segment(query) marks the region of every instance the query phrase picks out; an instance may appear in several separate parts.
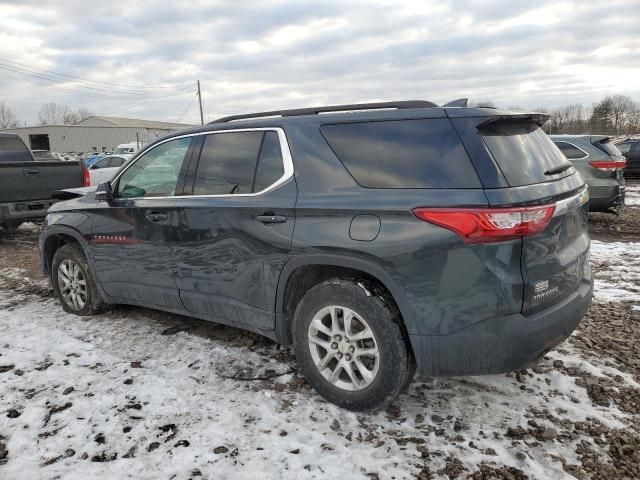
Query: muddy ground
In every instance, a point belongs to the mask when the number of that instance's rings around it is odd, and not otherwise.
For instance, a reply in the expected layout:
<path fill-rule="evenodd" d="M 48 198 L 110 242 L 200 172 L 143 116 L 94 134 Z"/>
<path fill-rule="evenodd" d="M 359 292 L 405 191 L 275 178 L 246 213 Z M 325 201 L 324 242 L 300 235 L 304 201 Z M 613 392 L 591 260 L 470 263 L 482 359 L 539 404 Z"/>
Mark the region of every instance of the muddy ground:
<path fill-rule="evenodd" d="M 158 468 L 149 478 L 235 478 L 241 465 L 253 467 L 253 474 L 275 479 L 279 471 L 283 478 L 324 478 L 329 472 L 349 478 L 439 478 L 508 479 L 572 477 L 582 479 L 640 478 L 640 303 L 632 297 L 628 300 L 595 300 L 578 330 L 535 370 L 525 370 L 487 381 L 471 379 L 417 383 L 385 412 L 374 416 L 344 414 L 323 403 L 300 377 L 292 353 L 261 337 L 232 328 L 137 307 L 116 307 L 100 319 L 83 319 L 80 324 L 66 316 L 51 322 L 50 328 L 73 326 L 84 342 L 100 343 L 108 324 L 97 329 L 91 322 L 114 322 L 114 338 L 124 346 L 130 333 L 118 340 L 118 331 L 128 320 L 161 336 L 165 346 L 170 345 L 172 335 L 190 350 L 199 348 L 199 342 L 258 355 L 256 361 L 243 360 L 242 353 L 223 368 L 212 362 L 218 381 L 247 398 L 233 400 L 229 412 L 232 417 L 247 399 L 269 391 L 265 401 L 278 400 L 274 423 L 283 422 L 282 429 L 264 428 L 246 437 L 244 449 L 229 439 L 218 445 L 206 445 L 183 466 L 173 469 L 154 457 L 154 449 L 170 458 L 177 458 L 175 451 L 206 444 L 207 435 L 188 422 L 168 421 L 156 436 L 148 429 L 127 444 L 128 451 L 109 451 L 109 441 L 120 446 L 124 440 L 102 432 L 94 419 L 87 423 L 79 414 L 55 421 L 80 401 L 72 399 L 82 380 L 57 377 L 53 365 L 74 361 L 68 355 L 55 359 L 55 348 L 40 363 L 8 364 L 3 358 L 16 358 L 16 336 L 0 348 L 0 386 L 0 477 L 10 479 L 20 470 L 16 462 L 23 455 L 28 472 L 38 471 L 42 478 L 82 478 L 70 472 L 127 474 L 127 468 Z M 39 314 L 43 311 L 60 311 L 38 266 L 37 228 L 27 227 L 10 234 L 0 231 L 0 310 Z M 253 443 L 257 435 L 275 435 L 276 441 L 292 442 L 293 428 L 285 417 L 299 415 L 307 402 L 335 415 L 334 420 L 321 428 L 313 412 L 294 428 L 319 433 L 333 441 L 318 446 L 300 465 L 293 461 L 305 453 L 309 438 L 286 447 L 287 451 L 256 463 L 255 453 L 269 448 L 269 439 Z M 590 214 L 591 237 L 606 242 L 640 242 L 640 207 L 629 207 L 619 215 Z M 145 422 L 153 415 L 171 418 L 171 412 L 145 414 L 147 404 L 132 397 L 118 412 L 128 415 L 118 427 L 129 433 L 131 421 Z M 356 444 L 370 464 L 350 469 L 330 465 L 329 458 L 341 454 L 339 443 Z M 58 403 L 42 402 L 45 424 L 37 427 L 23 415 L 47 388 L 57 391 Z M 153 353 L 129 363 L 125 350 L 135 350 L 137 344 L 118 349 L 110 345 L 110 352 L 126 360 L 127 368 L 116 379 L 127 386 L 132 373 L 152 360 Z M 25 423 L 20 428 L 37 430 L 35 450 L 15 448 L 21 417 Z M 521 416 L 509 416 L 509 400 L 515 395 L 527 395 Z M 468 395 L 474 409 L 447 406 L 455 395 Z M 30 372 L 39 375 L 42 391 L 23 385 Z M 84 470 L 79 465 L 110 464 L 122 466 L 113 470 Z M 69 431 L 67 449 L 59 438 L 54 445 L 48 437 Z M 606 261 L 594 263 L 596 277 L 610 268 Z M 266 419 L 243 415 L 243 428 Z M 17 327 L 9 314 L 0 331 Z M 98 358 L 91 362 L 99 371 L 109 361 Z M 105 410 L 104 419 L 116 414 L 116 403 Z M 397 461 L 376 461 L 378 455 L 396 456 Z M 199 382 L 210 389 L 218 385 L 202 377 Z M 83 436 L 90 448 L 71 440 Z M 480 391 L 493 392 L 489 397 L 478 396 Z M 503 419 L 494 423 L 492 410 Z M 143 457 L 147 464 L 133 463 Z M 435 404 L 430 395 L 441 398 Z"/>

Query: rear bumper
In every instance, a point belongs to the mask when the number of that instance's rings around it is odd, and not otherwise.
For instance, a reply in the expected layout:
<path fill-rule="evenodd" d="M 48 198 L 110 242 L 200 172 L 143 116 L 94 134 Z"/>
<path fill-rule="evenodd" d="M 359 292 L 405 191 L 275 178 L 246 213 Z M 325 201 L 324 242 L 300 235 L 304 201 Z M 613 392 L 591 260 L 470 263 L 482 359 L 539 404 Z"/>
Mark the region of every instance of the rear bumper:
<path fill-rule="evenodd" d="M 625 185 L 614 185 L 616 186 L 598 187 L 590 188 L 590 200 L 589 207 L 590 211 L 602 211 L 618 207 L 624 204 L 625 192 Z"/>
<path fill-rule="evenodd" d="M 45 217 L 49 208 L 59 200 L 46 199 L 44 200 L 29 200 L 6 203 L 0 203 L 0 223 L 10 221 L 24 221 L 40 219 Z"/>
<path fill-rule="evenodd" d="M 490 319 L 471 326 L 454 334 L 437 336 L 419 335 L 409 335 L 416 359 L 418 375 L 431 377 L 444 376 L 477 375 L 505 373 L 523 368 L 568 337 L 578 325 L 590 305 L 593 291 L 593 278 L 589 268 L 589 276 L 584 278 L 577 289 L 573 294 L 554 306 L 529 316 L 516 314 Z"/>

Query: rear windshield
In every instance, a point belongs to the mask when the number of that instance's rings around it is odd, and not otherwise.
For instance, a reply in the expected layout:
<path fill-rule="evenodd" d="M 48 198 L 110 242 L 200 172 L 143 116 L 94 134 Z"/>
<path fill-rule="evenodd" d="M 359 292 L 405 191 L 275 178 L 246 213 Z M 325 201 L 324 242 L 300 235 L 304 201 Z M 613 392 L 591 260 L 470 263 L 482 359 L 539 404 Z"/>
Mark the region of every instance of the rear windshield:
<path fill-rule="evenodd" d="M 12 162 L 27 161 L 32 161 L 33 159 L 24 143 L 19 138 L 13 137 L 0 137 L 0 161 Z"/>
<path fill-rule="evenodd" d="M 449 120 L 442 119 L 425 119 L 325 125 L 321 127 L 321 131 L 328 143 L 358 184 L 368 188 L 480 188 L 481 184 L 458 136 Z"/>
<path fill-rule="evenodd" d="M 603 140 L 605 141 L 593 142 L 595 146 L 606 153 L 611 156 L 622 156 L 622 154 L 618 148 L 612 143 L 608 140 Z"/>
<path fill-rule="evenodd" d="M 529 122 L 518 122 L 510 121 L 492 123 L 480 129 L 480 133 L 485 143 L 498 165 L 510 186 L 520 186 L 534 184 L 556 179 L 571 175 L 576 171 L 572 167 L 559 174 L 551 175 L 544 175 L 550 169 L 567 163 L 567 159 L 537 124 Z"/>

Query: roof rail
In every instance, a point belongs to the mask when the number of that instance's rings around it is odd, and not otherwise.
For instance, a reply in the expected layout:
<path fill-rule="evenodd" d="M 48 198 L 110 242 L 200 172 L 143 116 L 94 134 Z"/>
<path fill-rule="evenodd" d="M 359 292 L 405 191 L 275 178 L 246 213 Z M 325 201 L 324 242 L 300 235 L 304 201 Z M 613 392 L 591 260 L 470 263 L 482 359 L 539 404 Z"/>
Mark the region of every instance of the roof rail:
<path fill-rule="evenodd" d="M 407 101 L 398 101 L 369 103 L 338 105 L 274 111 L 261 112 L 228 116 L 215 120 L 209 123 L 222 123 L 236 120 L 256 118 L 275 117 L 275 116 L 286 117 L 307 115 L 334 112 L 344 112 L 364 110 L 394 109 L 432 108 L 437 106 L 435 103 L 423 100 L 411 100 Z"/>

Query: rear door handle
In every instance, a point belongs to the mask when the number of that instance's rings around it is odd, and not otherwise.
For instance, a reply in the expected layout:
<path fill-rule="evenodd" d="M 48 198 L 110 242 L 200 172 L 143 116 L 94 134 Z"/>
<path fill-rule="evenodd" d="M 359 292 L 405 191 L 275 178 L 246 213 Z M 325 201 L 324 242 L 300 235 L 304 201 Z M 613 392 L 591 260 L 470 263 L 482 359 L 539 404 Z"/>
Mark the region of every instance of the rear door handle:
<path fill-rule="evenodd" d="M 40 173 L 41 172 L 37 169 L 24 169 L 24 174 L 27 176 L 38 176 Z"/>
<path fill-rule="evenodd" d="M 267 225 L 272 224 L 280 223 L 284 223 L 287 221 L 287 217 L 283 215 L 269 214 L 265 214 L 263 215 L 259 215 L 255 217 L 255 221 L 256 220 Z"/>
<path fill-rule="evenodd" d="M 151 213 L 146 214 L 146 218 L 150 221 L 153 222 L 157 222 L 165 220 L 169 217 L 168 216 L 167 214 L 155 212 L 151 212 Z"/>

